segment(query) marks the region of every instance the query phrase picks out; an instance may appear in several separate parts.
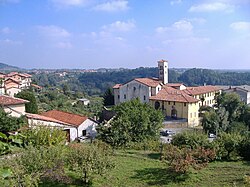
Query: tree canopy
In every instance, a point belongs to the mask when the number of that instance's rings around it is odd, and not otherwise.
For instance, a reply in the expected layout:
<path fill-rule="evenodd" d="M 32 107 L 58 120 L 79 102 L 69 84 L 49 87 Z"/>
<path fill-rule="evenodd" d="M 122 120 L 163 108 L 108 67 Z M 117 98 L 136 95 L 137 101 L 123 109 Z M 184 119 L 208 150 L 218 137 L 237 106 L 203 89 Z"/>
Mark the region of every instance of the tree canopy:
<path fill-rule="evenodd" d="M 130 101 L 122 103 L 114 108 L 116 115 L 114 119 L 110 123 L 108 126 L 102 125 L 98 128 L 99 138 L 115 147 L 127 146 L 130 142 L 141 142 L 148 139 L 154 139 L 159 137 L 159 130 L 162 126 L 163 116 L 161 112 L 153 108 L 147 104 L 141 103 L 138 98 Z"/>
<path fill-rule="evenodd" d="M 37 114 L 38 112 L 38 108 L 35 96 L 33 92 L 28 90 L 24 90 L 16 94 L 16 97 L 30 101 L 30 102 L 25 104 L 26 112 L 31 113 Z"/>
<path fill-rule="evenodd" d="M 18 118 L 10 116 L 0 107 L 0 132 L 4 132 L 15 131 L 19 129 L 21 127 L 26 124 L 24 118 L 25 117 Z"/>

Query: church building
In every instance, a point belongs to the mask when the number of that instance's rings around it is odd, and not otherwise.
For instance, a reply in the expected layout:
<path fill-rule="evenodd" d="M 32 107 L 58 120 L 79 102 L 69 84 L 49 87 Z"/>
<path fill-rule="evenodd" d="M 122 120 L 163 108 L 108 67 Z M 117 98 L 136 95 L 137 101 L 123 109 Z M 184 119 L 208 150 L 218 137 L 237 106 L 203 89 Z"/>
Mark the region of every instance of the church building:
<path fill-rule="evenodd" d="M 163 113 L 166 117 L 176 119 L 185 119 L 189 126 L 195 126 L 199 125 L 199 108 L 204 105 L 212 107 L 215 103 L 215 96 L 221 92 L 220 88 L 215 86 L 207 85 L 209 86 L 187 87 L 181 83 L 168 83 L 168 62 L 165 60 L 159 60 L 158 63 L 159 78 L 136 78 L 124 84 L 117 84 L 113 87 L 114 95 L 114 99 L 115 105 L 132 99 L 139 98 L 141 102 L 148 103 L 156 109 L 162 110 Z"/>

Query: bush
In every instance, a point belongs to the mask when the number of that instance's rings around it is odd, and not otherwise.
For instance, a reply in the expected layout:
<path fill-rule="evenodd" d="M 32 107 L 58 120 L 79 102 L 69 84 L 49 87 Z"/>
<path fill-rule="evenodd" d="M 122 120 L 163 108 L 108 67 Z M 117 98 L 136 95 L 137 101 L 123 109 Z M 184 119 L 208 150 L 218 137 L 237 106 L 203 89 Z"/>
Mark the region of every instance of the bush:
<path fill-rule="evenodd" d="M 206 134 L 201 133 L 197 132 L 182 132 L 184 133 L 179 133 L 174 136 L 171 142 L 171 144 L 172 144 L 178 147 L 184 147 L 194 149 L 198 147 L 211 148 L 212 145 L 210 143 Z"/>
<path fill-rule="evenodd" d="M 243 157 L 244 160 L 246 160 L 250 161 L 250 133 L 247 134 L 247 135 L 243 137 L 243 138 L 239 144 L 239 148 L 238 149 L 239 155 Z"/>
<path fill-rule="evenodd" d="M 66 142 L 66 134 L 61 128 L 55 127 L 56 128 L 44 126 L 40 125 L 42 126 L 34 126 L 33 128 L 25 130 L 21 132 L 24 136 L 24 140 L 25 144 L 32 145 L 36 147 L 39 146 L 45 146 L 60 145 L 64 145 Z"/>
<path fill-rule="evenodd" d="M 60 167 L 63 162 L 64 157 L 63 156 L 63 147 L 52 147 L 46 148 L 42 147 L 36 148 L 29 145 L 25 150 L 17 155 L 14 155 L 5 159 L 0 162 L 0 170 L 8 171 L 8 176 L 2 176 L 2 180 L 4 184 L 11 186 L 38 186 L 39 180 L 44 176 L 48 176 L 49 171 L 56 171 L 51 179 L 58 179 L 58 175 L 64 175 L 64 167 Z M 57 178 L 54 177 L 56 174 Z"/>
<path fill-rule="evenodd" d="M 108 145 L 100 142 L 95 142 L 92 144 L 83 144 L 75 143 L 69 144 L 67 151 L 66 158 L 69 169 L 75 171 L 80 172 L 82 175 L 82 179 L 85 185 L 86 184 L 91 184 L 92 182 L 92 178 L 97 174 L 102 174 L 113 167 L 114 166 L 111 160 L 110 155 L 111 151 Z"/>
<path fill-rule="evenodd" d="M 234 133 L 221 133 L 214 141 L 213 143 L 216 149 L 217 160 L 218 159 L 233 160 L 237 159 L 239 146 L 241 141 L 242 141 L 242 136 L 238 134 Z"/>
<path fill-rule="evenodd" d="M 186 148 L 179 148 L 170 144 L 165 148 L 163 152 L 162 159 L 163 161 L 167 162 L 171 170 L 179 174 L 183 174 L 187 173 L 190 169 L 191 168 L 198 170 L 203 168 L 207 166 L 208 162 L 213 161 L 215 158 L 215 151 L 211 149 L 205 149 L 201 147 L 199 147 L 194 149 Z"/>

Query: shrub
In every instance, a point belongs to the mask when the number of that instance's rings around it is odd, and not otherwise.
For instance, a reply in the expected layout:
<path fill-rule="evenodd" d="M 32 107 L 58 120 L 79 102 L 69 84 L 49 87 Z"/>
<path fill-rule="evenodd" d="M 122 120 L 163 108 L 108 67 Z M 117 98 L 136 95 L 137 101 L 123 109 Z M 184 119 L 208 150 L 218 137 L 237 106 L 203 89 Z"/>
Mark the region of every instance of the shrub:
<path fill-rule="evenodd" d="M 9 184 L 9 186 L 38 186 L 39 180 L 44 176 L 49 176 L 45 174 L 52 170 L 53 170 L 57 176 L 64 173 L 54 168 L 64 169 L 64 167 L 59 167 L 63 162 L 64 157 L 63 156 L 63 147 L 51 147 L 47 148 L 43 147 L 36 148 L 29 145 L 25 150 L 17 155 L 14 155 L 5 159 L 1 161 L 0 166 L 0 170 L 8 170 L 8 177 L 2 177 L 4 184 Z"/>
<path fill-rule="evenodd" d="M 184 148 L 179 148 L 170 144 L 171 145 L 166 146 L 166 150 L 163 151 L 162 160 L 167 162 L 169 165 L 170 169 L 176 173 L 180 174 L 184 174 L 188 172 L 190 168 L 192 168 L 196 170 L 201 169 L 207 166 L 208 162 L 209 162 L 215 159 L 215 151 L 211 149 L 205 149 L 201 147 L 195 148 L 196 149 Z"/>
<path fill-rule="evenodd" d="M 214 140 L 213 144 L 215 145 L 216 149 L 216 154 L 218 159 L 222 159 L 229 160 L 235 159 L 235 155 L 236 157 L 238 155 L 238 151 L 240 143 L 242 140 L 242 136 L 238 134 L 234 133 L 222 133 Z"/>
<path fill-rule="evenodd" d="M 25 144 L 27 144 L 35 146 L 35 147 L 40 146 L 45 146 L 60 145 L 64 145 L 66 142 L 66 134 L 61 128 L 55 127 L 56 128 L 44 126 L 40 125 L 42 126 L 34 126 L 33 128 L 25 130 L 21 133 L 23 134 L 25 138 L 24 139 Z"/>
<path fill-rule="evenodd" d="M 243 157 L 244 160 L 246 160 L 250 161 L 250 133 L 247 134 L 247 135 L 243 137 L 243 138 L 239 144 L 239 148 L 238 149 L 239 155 Z"/>
<path fill-rule="evenodd" d="M 172 144 L 178 147 L 185 147 L 189 148 L 194 149 L 198 147 L 211 148 L 211 145 L 208 139 L 206 134 L 195 132 L 182 132 L 184 133 L 179 133 L 174 136 L 171 142 L 171 144 Z"/>
<path fill-rule="evenodd" d="M 110 152 L 111 152 L 109 148 L 106 144 L 98 142 L 96 142 L 92 144 L 81 144 L 73 143 L 68 146 L 68 148 L 66 156 L 67 163 L 70 170 L 76 171 L 81 173 L 82 175 L 82 179 L 85 184 L 91 184 L 92 182 L 92 178 L 93 178 L 95 174 L 102 174 L 113 167 L 114 166 L 110 158 Z"/>

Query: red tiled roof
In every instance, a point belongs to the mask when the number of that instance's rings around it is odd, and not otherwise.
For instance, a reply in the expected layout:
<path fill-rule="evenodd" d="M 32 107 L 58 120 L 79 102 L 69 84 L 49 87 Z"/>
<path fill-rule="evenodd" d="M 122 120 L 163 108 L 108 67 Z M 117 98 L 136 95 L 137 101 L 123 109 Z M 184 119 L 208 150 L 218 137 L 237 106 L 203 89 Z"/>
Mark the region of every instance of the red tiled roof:
<path fill-rule="evenodd" d="M 156 87 L 162 82 L 160 80 L 151 78 L 138 78 L 134 79 L 134 80 L 143 84 L 150 87 Z"/>
<path fill-rule="evenodd" d="M 186 86 L 182 83 L 168 83 L 164 85 L 167 85 L 165 86 L 174 87 L 179 87 L 183 85 L 184 86 Z"/>
<path fill-rule="evenodd" d="M 12 97 L 4 95 L 0 95 L 0 105 L 7 106 L 7 105 L 11 105 L 24 104 L 30 102 L 28 101 L 23 99 L 17 98 Z"/>
<path fill-rule="evenodd" d="M 36 88 L 41 89 L 42 87 L 35 84 L 31 84 L 31 86 Z"/>
<path fill-rule="evenodd" d="M 203 86 L 191 87 L 187 87 L 186 90 L 182 90 L 187 94 L 192 95 L 197 95 L 207 93 L 222 90 L 219 87 L 215 86 L 207 85 L 209 86 Z"/>
<path fill-rule="evenodd" d="M 59 123 L 65 125 L 70 125 L 70 124 L 57 120 L 53 118 L 48 117 L 41 115 L 36 114 L 26 113 L 26 117 L 30 119 L 42 120 L 43 121 L 52 122 Z"/>
<path fill-rule="evenodd" d="M 25 73 L 19 73 L 20 76 L 28 78 L 32 77 L 32 75 Z"/>
<path fill-rule="evenodd" d="M 192 97 L 185 93 L 181 90 L 178 90 L 171 87 L 164 87 L 163 89 L 159 91 L 157 95 L 153 96 L 150 97 L 150 100 L 170 101 L 174 102 L 191 103 L 198 102 L 199 100 Z"/>
<path fill-rule="evenodd" d="M 5 79 L 5 82 L 9 80 L 10 80 L 19 84 L 21 81 L 18 80 L 10 77 L 9 77 Z"/>
<path fill-rule="evenodd" d="M 121 85 L 122 87 L 122 84 L 121 84 L 117 84 L 113 86 L 113 89 L 119 89 Z"/>
<path fill-rule="evenodd" d="M 41 114 L 43 116 L 44 116 L 56 119 L 57 120 L 64 122 L 68 124 L 70 124 L 74 126 L 78 126 L 82 124 L 84 121 L 88 119 L 88 117 L 75 114 L 67 112 L 60 111 L 56 110 L 50 110 L 52 111 L 48 111 Z"/>

